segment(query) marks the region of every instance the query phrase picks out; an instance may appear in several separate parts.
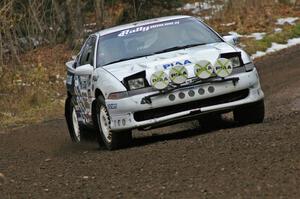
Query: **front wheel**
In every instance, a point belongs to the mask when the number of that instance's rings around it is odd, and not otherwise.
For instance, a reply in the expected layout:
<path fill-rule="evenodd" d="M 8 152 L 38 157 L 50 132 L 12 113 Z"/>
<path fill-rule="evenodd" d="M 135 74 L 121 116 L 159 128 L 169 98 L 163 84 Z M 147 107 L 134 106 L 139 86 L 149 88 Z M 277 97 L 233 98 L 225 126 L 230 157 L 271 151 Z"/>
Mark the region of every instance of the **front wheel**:
<path fill-rule="evenodd" d="M 132 139 L 132 133 L 131 131 L 121 132 L 112 132 L 110 128 L 110 117 L 107 109 L 105 103 L 103 96 L 99 96 L 97 99 L 97 122 L 99 134 L 98 137 L 98 141 L 101 146 L 103 142 L 108 150 L 112 150 L 128 146 L 130 143 Z"/>
<path fill-rule="evenodd" d="M 77 114 L 74 106 L 73 99 L 72 97 L 68 97 L 66 100 L 65 105 L 65 116 L 69 132 L 71 138 L 73 142 L 78 143 L 81 141 L 82 128 L 81 128 L 79 123 L 78 120 Z"/>
<path fill-rule="evenodd" d="M 234 118 L 234 120 L 242 124 L 243 124 L 262 123 L 264 119 L 265 113 L 265 111 L 264 100 L 261 100 L 261 101 L 248 105 L 241 107 L 236 108 L 233 112 Z"/>

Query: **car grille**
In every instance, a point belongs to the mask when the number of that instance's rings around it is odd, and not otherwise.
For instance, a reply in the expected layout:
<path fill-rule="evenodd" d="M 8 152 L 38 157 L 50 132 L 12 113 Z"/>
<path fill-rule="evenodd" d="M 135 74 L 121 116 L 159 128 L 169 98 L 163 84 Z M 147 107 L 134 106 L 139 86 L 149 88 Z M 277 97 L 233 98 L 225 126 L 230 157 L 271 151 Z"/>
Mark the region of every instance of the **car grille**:
<path fill-rule="evenodd" d="M 239 100 L 246 98 L 249 94 L 249 89 L 239 91 L 235 92 L 214 97 L 206 99 L 195 101 L 164 107 L 143 111 L 135 112 L 134 115 L 134 119 L 139 122 L 147 120 L 161 117 L 177 113 L 202 107 L 211 106 L 220 104 L 227 103 Z"/>

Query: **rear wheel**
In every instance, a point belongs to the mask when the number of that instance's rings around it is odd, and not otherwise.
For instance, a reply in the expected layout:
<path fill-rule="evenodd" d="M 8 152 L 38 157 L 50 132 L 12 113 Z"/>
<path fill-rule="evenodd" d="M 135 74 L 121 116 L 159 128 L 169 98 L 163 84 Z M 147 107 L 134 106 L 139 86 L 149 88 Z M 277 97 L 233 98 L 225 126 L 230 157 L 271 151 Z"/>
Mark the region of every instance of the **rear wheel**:
<path fill-rule="evenodd" d="M 260 101 L 246 106 L 240 107 L 239 107 L 233 111 L 234 119 L 236 121 L 242 124 L 243 124 L 262 123 L 264 119 L 265 113 L 264 99 Z"/>
<path fill-rule="evenodd" d="M 119 132 L 112 132 L 110 126 L 110 117 L 107 109 L 105 103 L 103 96 L 99 96 L 97 99 L 97 108 L 96 112 L 97 116 L 97 122 L 99 134 L 98 137 L 98 141 L 100 145 L 104 143 L 107 149 L 112 150 L 128 146 L 131 142 L 132 138 L 132 133 L 131 131 Z"/>
<path fill-rule="evenodd" d="M 65 116 L 67 123 L 68 128 L 70 136 L 73 142 L 78 143 L 81 141 L 81 137 L 82 129 L 78 121 L 77 113 L 76 112 L 73 102 L 72 97 L 68 97 L 66 100 L 65 105 Z"/>

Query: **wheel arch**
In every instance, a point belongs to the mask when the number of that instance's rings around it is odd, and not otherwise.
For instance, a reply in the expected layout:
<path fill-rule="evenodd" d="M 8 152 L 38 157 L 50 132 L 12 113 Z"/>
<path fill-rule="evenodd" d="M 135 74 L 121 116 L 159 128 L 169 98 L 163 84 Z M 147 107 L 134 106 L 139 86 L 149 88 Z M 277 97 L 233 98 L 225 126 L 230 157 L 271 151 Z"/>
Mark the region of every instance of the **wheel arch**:
<path fill-rule="evenodd" d="M 96 128 L 98 124 L 97 123 L 97 111 L 96 113 L 97 107 L 97 99 L 99 96 L 103 96 L 104 97 L 103 93 L 98 87 L 97 89 L 96 87 L 95 92 L 94 94 L 95 98 L 92 103 L 92 116 L 93 124 Z"/>
<path fill-rule="evenodd" d="M 104 97 L 103 92 L 98 88 L 96 88 L 95 91 L 94 95 L 95 93 L 95 99 L 97 99 L 100 95 Z"/>

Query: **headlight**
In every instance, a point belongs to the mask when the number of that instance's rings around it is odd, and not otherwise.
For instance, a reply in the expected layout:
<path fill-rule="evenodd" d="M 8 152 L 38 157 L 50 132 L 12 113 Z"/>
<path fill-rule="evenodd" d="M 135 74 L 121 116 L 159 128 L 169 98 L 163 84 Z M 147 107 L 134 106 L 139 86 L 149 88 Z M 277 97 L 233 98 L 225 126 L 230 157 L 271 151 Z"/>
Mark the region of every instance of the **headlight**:
<path fill-rule="evenodd" d="M 152 86 L 157 89 L 160 90 L 167 88 L 169 84 L 169 79 L 167 75 L 164 71 L 158 71 L 154 73 L 151 76 L 150 81 Z"/>
<path fill-rule="evenodd" d="M 234 67 L 238 67 L 241 66 L 240 59 L 237 55 L 236 57 L 229 58 L 229 59 L 232 63 L 233 68 Z"/>
<path fill-rule="evenodd" d="M 144 78 L 136 78 L 138 79 L 134 79 L 128 80 L 128 85 L 130 89 L 130 90 L 134 90 L 138 89 L 143 88 L 145 87 L 145 83 Z"/>
<path fill-rule="evenodd" d="M 144 71 L 142 71 L 137 73 L 124 78 L 123 81 L 123 83 L 127 90 L 135 90 L 143 88 L 148 87 L 150 86 L 147 80 L 146 79 L 146 72 Z"/>

